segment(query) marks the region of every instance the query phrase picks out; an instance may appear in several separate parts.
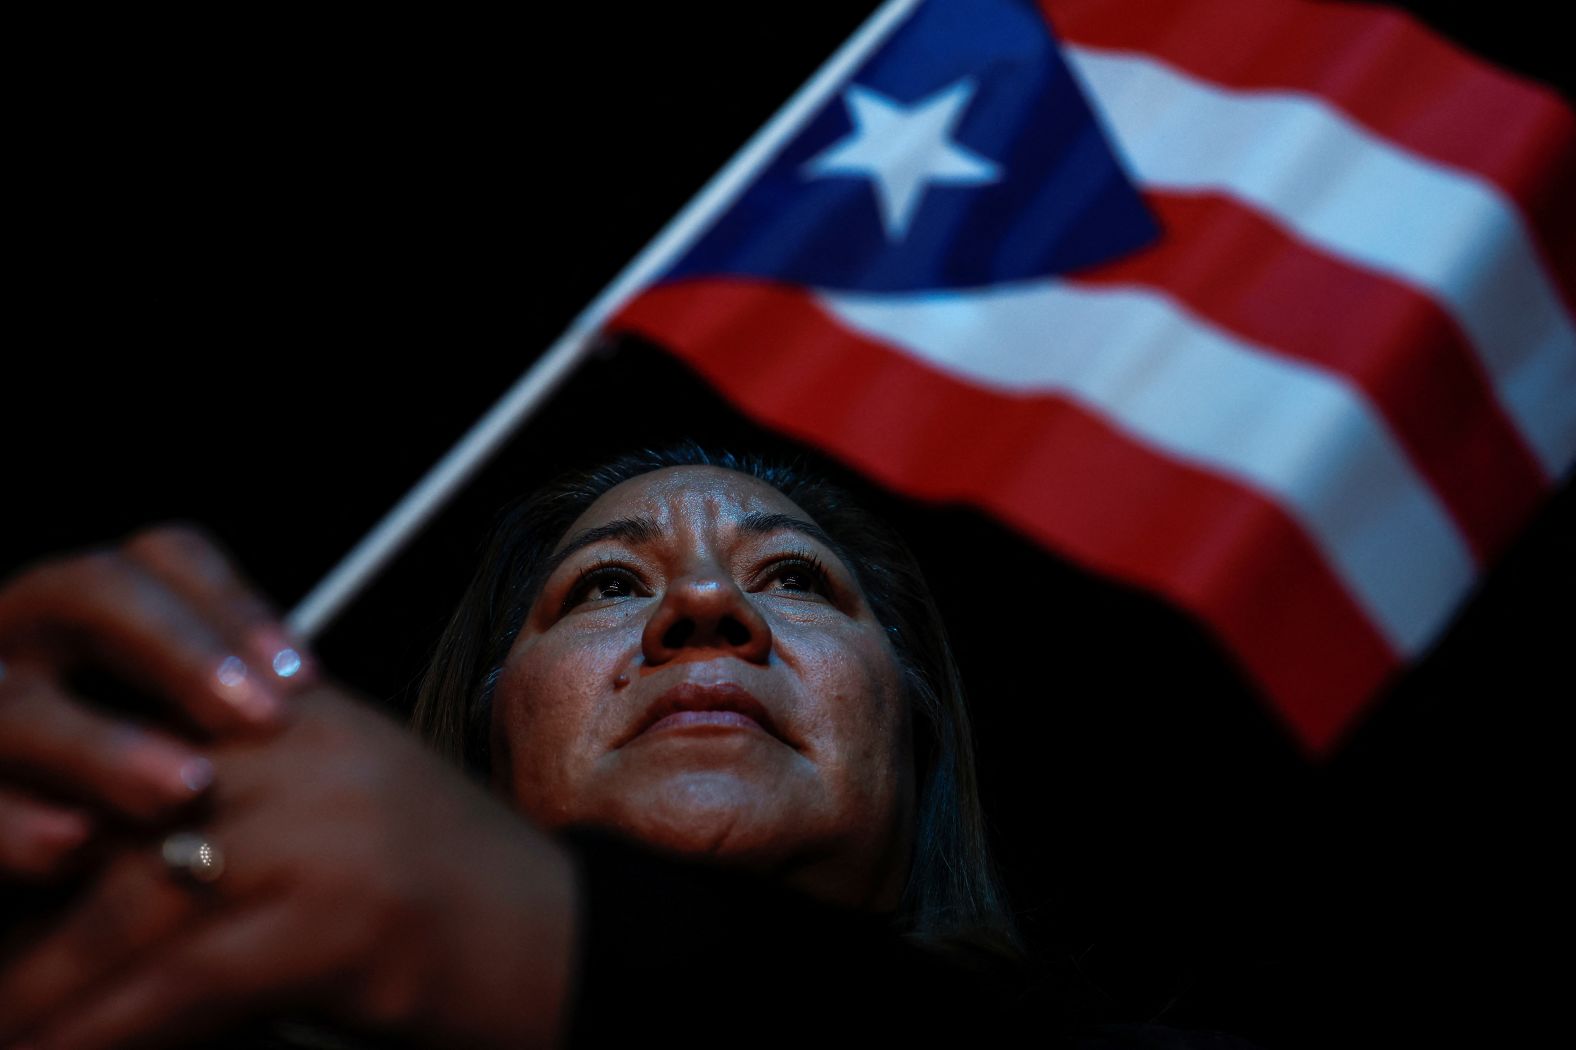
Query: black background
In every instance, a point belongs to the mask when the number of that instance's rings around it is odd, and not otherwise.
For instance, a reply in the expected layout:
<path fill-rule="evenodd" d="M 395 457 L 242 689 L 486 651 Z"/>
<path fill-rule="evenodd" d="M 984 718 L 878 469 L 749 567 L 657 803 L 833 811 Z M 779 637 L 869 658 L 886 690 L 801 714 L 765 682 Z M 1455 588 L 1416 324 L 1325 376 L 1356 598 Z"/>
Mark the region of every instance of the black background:
<path fill-rule="evenodd" d="M 575 313 L 874 6 L 864 2 L 757 11 L 753 5 L 562 9 L 527 20 L 289 18 L 267 11 L 152 24 L 144 17 L 27 26 L 14 37 L 7 323 L 0 416 L 7 466 L 0 492 L 0 571 L 176 516 L 214 529 L 281 606 L 296 601 L 549 342 Z M 1568 837 L 1566 736 L 1576 500 L 1569 487 L 1507 558 L 1435 653 L 1390 692 L 1330 758 L 1309 760 L 1199 627 L 1161 604 L 1042 553 L 971 512 L 870 497 L 906 522 L 948 614 L 977 714 L 987 799 L 1014 894 L 1040 951 L 1069 954 L 1133 1015 L 1229 1030 L 1278 1046 L 1395 1045 L 1476 1029 L 1500 1039 L 1550 1020 L 1565 995 L 1540 949 L 1569 935 L 1557 841 Z M 340 677 L 399 708 L 470 568 L 493 507 L 563 467 L 629 446 L 684 435 L 736 444 L 771 443 L 668 358 L 629 343 L 606 348 L 319 644 L 321 656 Z M 1546 35 L 1509 4 L 1456 17 L 1442 27 L 1486 53 L 1554 81 L 1567 76 Z"/>

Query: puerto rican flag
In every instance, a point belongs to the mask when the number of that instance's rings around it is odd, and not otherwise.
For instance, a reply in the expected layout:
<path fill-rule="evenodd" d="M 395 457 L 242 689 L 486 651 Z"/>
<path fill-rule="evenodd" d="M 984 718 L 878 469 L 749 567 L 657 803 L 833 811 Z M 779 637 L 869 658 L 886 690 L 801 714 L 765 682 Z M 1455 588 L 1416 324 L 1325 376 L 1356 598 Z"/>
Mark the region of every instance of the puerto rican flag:
<path fill-rule="evenodd" d="M 927 0 L 884 7 L 888 25 L 849 68 L 821 84 L 671 266 L 619 309 L 612 326 L 662 343 L 758 420 L 826 449 L 891 487 L 925 499 L 967 502 L 1081 564 L 1161 594 L 1208 624 L 1310 750 L 1326 749 L 1390 678 L 1435 642 L 1484 571 L 1576 461 L 1576 117 L 1555 93 L 1484 64 L 1405 16 L 1379 7 L 1286 0 Z"/>

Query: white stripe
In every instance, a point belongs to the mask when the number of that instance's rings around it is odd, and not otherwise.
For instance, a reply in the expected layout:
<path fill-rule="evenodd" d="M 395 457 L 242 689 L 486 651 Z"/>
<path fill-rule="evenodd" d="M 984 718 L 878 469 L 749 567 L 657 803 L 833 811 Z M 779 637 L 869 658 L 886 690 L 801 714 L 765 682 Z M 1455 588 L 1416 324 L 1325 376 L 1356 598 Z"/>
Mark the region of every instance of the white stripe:
<path fill-rule="evenodd" d="M 1545 270 L 1519 211 L 1492 183 L 1404 151 L 1353 122 L 1315 96 L 1300 93 L 1229 90 L 1185 75 L 1149 56 L 1071 46 L 1065 50 L 1139 182 L 1158 188 L 1225 193 L 1250 203 L 1323 250 L 1411 285 L 1433 298 L 1456 319 L 1474 345 L 1502 403 L 1551 477 L 1560 476 L 1576 457 L 1576 330 Z"/>
<path fill-rule="evenodd" d="M 1272 499 L 1304 527 L 1361 606 L 1400 653 L 1414 656 L 1437 634 L 1474 580 L 1475 564 L 1467 546 L 1429 486 L 1415 474 L 1381 420 L 1360 393 L 1323 371 L 1245 344 L 1149 290 L 1038 283 L 982 291 L 902 296 L 818 292 L 820 300 L 841 322 L 974 383 L 1015 393 L 1055 393 L 1086 406 L 1165 454 L 1235 479 Z"/>

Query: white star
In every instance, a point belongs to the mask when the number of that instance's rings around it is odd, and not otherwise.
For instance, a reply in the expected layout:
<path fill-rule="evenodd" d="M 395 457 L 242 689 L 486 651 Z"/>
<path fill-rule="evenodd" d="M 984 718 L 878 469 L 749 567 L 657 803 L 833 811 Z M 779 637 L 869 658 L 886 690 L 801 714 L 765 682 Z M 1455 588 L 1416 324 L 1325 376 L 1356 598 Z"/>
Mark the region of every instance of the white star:
<path fill-rule="evenodd" d="M 897 241 L 904 238 L 929 182 L 978 186 L 1000 180 L 1000 166 L 951 141 L 949 135 L 976 90 L 972 79 L 964 78 L 909 108 L 868 88 L 851 84 L 843 97 L 855 130 L 807 162 L 802 170 L 809 176 L 848 175 L 871 178 L 875 190 L 888 240 Z"/>

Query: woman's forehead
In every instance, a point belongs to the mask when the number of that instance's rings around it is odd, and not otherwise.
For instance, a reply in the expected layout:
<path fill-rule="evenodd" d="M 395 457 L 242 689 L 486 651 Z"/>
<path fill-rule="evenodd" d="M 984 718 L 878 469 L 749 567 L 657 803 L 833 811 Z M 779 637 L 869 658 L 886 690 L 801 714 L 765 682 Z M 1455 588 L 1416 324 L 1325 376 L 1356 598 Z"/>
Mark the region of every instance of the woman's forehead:
<path fill-rule="evenodd" d="M 797 504 L 770 485 L 751 476 L 727 468 L 712 466 L 679 466 L 645 473 L 620 483 L 594 501 L 566 531 L 560 545 L 579 532 L 619 519 L 639 517 L 650 521 L 663 531 L 725 522 L 758 513 L 789 514 L 809 520 L 809 516 Z"/>

